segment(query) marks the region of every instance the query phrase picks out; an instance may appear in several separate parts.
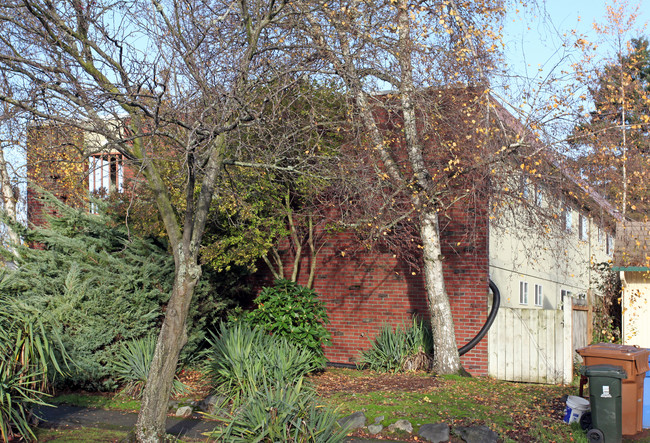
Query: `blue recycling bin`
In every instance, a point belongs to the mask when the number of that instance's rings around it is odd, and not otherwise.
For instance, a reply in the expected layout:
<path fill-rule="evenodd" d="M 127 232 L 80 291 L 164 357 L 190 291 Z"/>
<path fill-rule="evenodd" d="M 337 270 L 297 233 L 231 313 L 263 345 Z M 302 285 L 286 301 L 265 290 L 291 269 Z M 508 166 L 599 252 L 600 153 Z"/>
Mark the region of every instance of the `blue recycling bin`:
<path fill-rule="evenodd" d="M 650 428 L 650 381 L 647 380 L 650 378 L 650 371 L 645 372 L 645 378 L 643 381 L 643 428 Z M 650 365 L 650 357 L 648 357 L 648 362 Z"/>

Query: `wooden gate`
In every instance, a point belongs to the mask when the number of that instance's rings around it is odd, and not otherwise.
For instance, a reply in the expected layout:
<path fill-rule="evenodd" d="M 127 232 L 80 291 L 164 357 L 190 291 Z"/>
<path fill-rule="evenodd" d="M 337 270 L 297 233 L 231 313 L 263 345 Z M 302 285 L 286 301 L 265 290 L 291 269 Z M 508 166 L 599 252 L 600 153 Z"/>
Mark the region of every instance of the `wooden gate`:
<path fill-rule="evenodd" d="M 488 374 L 492 377 L 502 380 L 551 384 L 570 383 L 572 378 L 572 369 L 571 316 L 572 310 L 570 305 L 565 310 L 524 309 L 501 307 L 488 335 Z"/>
<path fill-rule="evenodd" d="M 592 310 L 593 296 L 590 289 L 585 295 L 585 297 L 580 297 L 573 302 L 572 325 L 572 346 L 574 350 L 584 347 L 591 343 L 591 339 L 593 330 Z"/>

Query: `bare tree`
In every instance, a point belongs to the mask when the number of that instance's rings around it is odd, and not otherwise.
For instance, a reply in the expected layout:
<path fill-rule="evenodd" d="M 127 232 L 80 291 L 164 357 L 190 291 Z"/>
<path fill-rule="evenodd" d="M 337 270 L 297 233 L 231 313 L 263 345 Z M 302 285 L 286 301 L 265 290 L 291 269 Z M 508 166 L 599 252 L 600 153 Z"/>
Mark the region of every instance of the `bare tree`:
<path fill-rule="evenodd" d="M 164 439 L 166 406 L 180 351 L 186 341 L 185 323 L 195 287 L 201 274 L 199 254 L 210 206 L 224 176 L 224 163 L 236 129 L 256 121 L 291 77 L 284 77 L 289 68 L 296 69 L 296 62 L 280 51 L 286 28 L 279 26 L 285 18 L 286 3 L 282 0 L 222 1 L 200 0 L 133 2 L 88 1 L 10 0 L 0 5 L 0 69 L 5 85 L 0 93 L 1 101 L 31 114 L 34 121 L 56 122 L 95 135 L 106 142 L 97 149 L 117 150 L 145 177 L 164 227 L 176 265 L 174 283 L 150 371 L 136 428 L 137 441 L 156 442 Z M 163 171 L 170 152 L 177 163 L 182 192 L 180 200 L 172 195 Z"/>
<path fill-rule="evenodd" d="M 461 369 L 450 306 L 443 277 L 439 216 L 460 200 L 477 201 L 489 182 L 489 165 L 505 157 L 523 143 L 513 131 L 500 131 L 506 126 L 495 124 L 500 118 L 489 93 L 489 74 L 498 58 L 496 50 L 499 44 L 498 25 L 504 13 L 503 2 L 488 0 L 471 2 L 441 1 L 411 2 L 407 0 L 376 1 L 292 2 L 300 12 L 302 36 L 306 47 L 313 47 L 324 62 L 318 75 L 335 77 L 344 84 L 349 98 L 351 119 L 357 130 L 356 149 L 364 149 L 374 171 L 379 214 L 386 216 L 382 223 L 372 223 L 382 230 L 404 226 L 399 220 L 412 220 L 421 253 L 435 346 L 435 370 L 440 373 L 455 373 Z"/>

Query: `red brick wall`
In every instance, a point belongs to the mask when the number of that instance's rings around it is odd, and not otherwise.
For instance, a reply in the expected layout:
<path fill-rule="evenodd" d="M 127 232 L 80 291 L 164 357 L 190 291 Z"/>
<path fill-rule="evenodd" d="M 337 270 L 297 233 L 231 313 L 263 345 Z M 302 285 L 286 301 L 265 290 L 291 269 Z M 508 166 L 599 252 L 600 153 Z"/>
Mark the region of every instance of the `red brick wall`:
<path fill-rule="evenodd" d="M 84 179 L 87 169 L 87 165 L 83 155 L 83 135 L 81 131 L 67 126 L 53 125 L 44 125 L 30 128 L 28 132 L 27 148 L 27 175 L 28 179 L 27 198 L 27 213 L 28 221 L 36 225 L 44 225 L 46 214 L 56 215 L 56 210 L 45 206 L 39 199 L 39 187 L 51 193 L 65 203 L 74 206 L 85 205 L 88 186 Z"/>
<path fill-rule="evenodd" d="M 354 237 L 350 234 L 338 234 L 329 238 L 317 257 L 317 271 L 313 287 L 327 307 L 331 323 L 328 328 L 332 335 L 332 345 L 325 348 L 326 356 L 331 363 L 353 363 L 357 361 L 361 350 L 369 348 L 372 341 L 386 322 L 396 327 L 410 323 L 413 313 L 428 318 L 426 296 L 423 276 L 412 272 L 406 265 L 388 253 L 374 252 L 348 252 L 356 250 Z M 445 280 L 454 318 L 458 345 L 462 346 L 475 336 L 487 318 L 488 276 L 488 247 L 487 218 L 461 207 L 457 207 L 447 213 L 451 218 L 441 217 Z M 461 358 L 464 368 L 474 375 L 487 375 L 487 336 L 474 349 Z M 306 284 L 307 272 L 301 272 L 298 283 Z M 268 273 L 262 272 L 260 279 L 268 281 Z M 301 269 L 308 269 L 306 260 L 301 264 Z"/>
<path fill-rule="evenodd" d="M 89 181 L 89 160 L 86 155 L 83 131 L 72 127 L 60 125 L 44 125 L 30 128 L 28 134 L 27 147 L 27 175 L 28 179 L 27 198 L 27 217 L 29 222 L 35 225 L 40 226 L 45 224 L 47 214 L 56 216 L 56 209 L 46 206 L 40 199 L 38 188 L 46 190 L 63 202 L 74 207 L 88 207 Z M 123 171 L 124 187 L 124 193 L 135 193 L 135 174 L 133 169 L 126 164 Z"/>

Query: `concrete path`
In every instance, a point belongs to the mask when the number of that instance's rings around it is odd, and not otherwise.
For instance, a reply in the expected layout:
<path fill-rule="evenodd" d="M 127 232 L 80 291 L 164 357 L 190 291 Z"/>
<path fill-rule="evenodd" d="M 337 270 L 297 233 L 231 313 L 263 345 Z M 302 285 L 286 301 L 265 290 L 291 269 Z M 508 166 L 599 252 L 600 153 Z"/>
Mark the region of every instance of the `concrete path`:
<path fill-rule="evenodd" d="M 118 429 L 128 431 L 134 427 L 137 419 L 137 413 L 62 405 L 55 407 L 41 407 L 37 414 L 42 420 L 38 427 L 49 428 L 80 427 L 92 427 Z M 193 417 L 187 418 L 167 417 L 167 433 L 180 437 L 184 436 L 193 439 L 207 439 L 203 434 L 215 428 L 215 423 L 211 421 Z"/>

